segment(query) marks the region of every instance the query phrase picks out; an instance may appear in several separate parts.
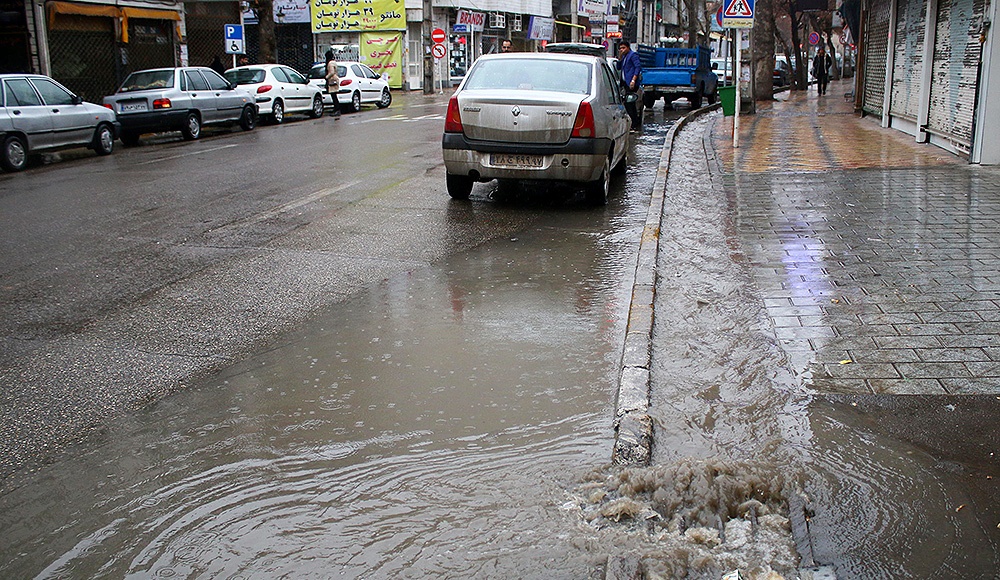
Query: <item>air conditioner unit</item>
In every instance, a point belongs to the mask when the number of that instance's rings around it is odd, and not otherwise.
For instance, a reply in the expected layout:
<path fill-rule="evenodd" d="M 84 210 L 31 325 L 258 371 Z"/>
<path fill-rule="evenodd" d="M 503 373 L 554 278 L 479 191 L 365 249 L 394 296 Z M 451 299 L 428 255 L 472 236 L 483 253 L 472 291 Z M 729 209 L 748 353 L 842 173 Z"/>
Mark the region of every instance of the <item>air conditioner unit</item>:
<path fill-rule="evenodd" d="M 522 22 L 520 14 L 517 14 L 512 17 L 512 21 L 511 26 L 512 31 L 519 32 L 522 30 Z"/>
<path fill-rule="evenodd" d="M 505 14 L 501 13 L 489 13 L 489 28 L 506 28 Z"/>

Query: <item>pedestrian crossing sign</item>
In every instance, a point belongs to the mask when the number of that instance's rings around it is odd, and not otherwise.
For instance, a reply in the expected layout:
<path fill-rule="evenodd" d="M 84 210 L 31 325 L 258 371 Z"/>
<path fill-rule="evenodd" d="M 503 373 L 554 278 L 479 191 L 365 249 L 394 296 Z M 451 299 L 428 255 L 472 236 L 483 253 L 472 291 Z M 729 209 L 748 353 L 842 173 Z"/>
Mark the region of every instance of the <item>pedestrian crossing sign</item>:
<path fill-rule="evenodd" d="M 725 0 L 724 7 L 722 12 L 723 28 L 752 28 L 754 16 L 754 0 Z"/>

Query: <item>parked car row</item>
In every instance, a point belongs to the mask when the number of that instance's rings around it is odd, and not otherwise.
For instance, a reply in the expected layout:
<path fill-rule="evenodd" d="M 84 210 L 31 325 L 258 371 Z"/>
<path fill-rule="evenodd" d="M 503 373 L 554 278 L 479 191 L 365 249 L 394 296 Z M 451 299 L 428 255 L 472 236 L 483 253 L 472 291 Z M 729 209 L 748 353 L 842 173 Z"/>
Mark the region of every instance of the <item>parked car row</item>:
<path fill-rule="evenodd" d="M 287 114 L 304 113 L 313 118 L 321 117 L 332 100 L 326 92 L 324 70 L 322 83 L 317 83 L 312 70 L 308 77 L 285 65 L 265 64 L 236 67 L 221 74 L 207 67 L 179 67 L 142 70 L 129 74 L 115 94 L 103 98 L 103 106 L 87 102 L 48 76 L 31 74 L 0 74 L 0 167 L 10 172 L 25 169 L 31 155 L 68 148 L 89 147 L 101 155 L 111 154 L 116 139 L 129 146 L 138 144 L 143 134 L 180 131 L 185 140 L 199 139 L 203 126 L 237 124 L 245 131 L 254 130 L 260 117 L 275 124 L 283 123 Z M 339 96 L 342 108 L 359 112 L 363 103 L 372 103 L 381 108 L 389 107 L 392 99 L 388 83 L 362 63 L 341 61 L 338 66 L 341 78 Z"/>

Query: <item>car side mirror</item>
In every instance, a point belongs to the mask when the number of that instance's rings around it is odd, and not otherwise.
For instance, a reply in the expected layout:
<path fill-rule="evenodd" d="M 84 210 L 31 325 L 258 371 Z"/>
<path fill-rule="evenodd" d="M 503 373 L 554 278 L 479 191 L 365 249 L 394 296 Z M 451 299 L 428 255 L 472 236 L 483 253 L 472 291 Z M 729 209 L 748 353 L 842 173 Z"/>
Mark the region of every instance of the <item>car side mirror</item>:
<path fill-rule="evenodd" d="M 72 99 L 71 101 L 73 105 L 79 105 L 83 103 L 83 98 L 77 95 L 73 95 Z"/>
<path fill-rule="evenodd" d="M 228 86 L 228 90 L 235 90 L 237 86 L 235 83 L 230 82 Z"/>

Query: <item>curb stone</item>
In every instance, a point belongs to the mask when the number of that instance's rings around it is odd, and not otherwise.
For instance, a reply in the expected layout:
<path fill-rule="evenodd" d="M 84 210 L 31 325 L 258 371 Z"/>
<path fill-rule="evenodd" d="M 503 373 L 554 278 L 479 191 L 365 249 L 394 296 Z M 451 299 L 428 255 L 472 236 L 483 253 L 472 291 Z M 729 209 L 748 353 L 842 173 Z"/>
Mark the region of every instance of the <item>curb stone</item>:
<path fill-rule="evenodd" d="M 667 134 L 653 186 L 651 199 L 637 257 L 625 339 L 623 344 L 616 400 L 614 425 L 615 441 L 612 453 L 612 463 L 616 465 L 649 465 L 653 438 L 651 417 L 646 412 L 650 403 L 650 365 L 652 350 L 653 309 L 657 276 L 656 265 L 668 173 L 675 136 L 688 122 L 701 115 L 718 109 L 722 104 L 716 103 L 690 112 L 677 120 Z"/>

